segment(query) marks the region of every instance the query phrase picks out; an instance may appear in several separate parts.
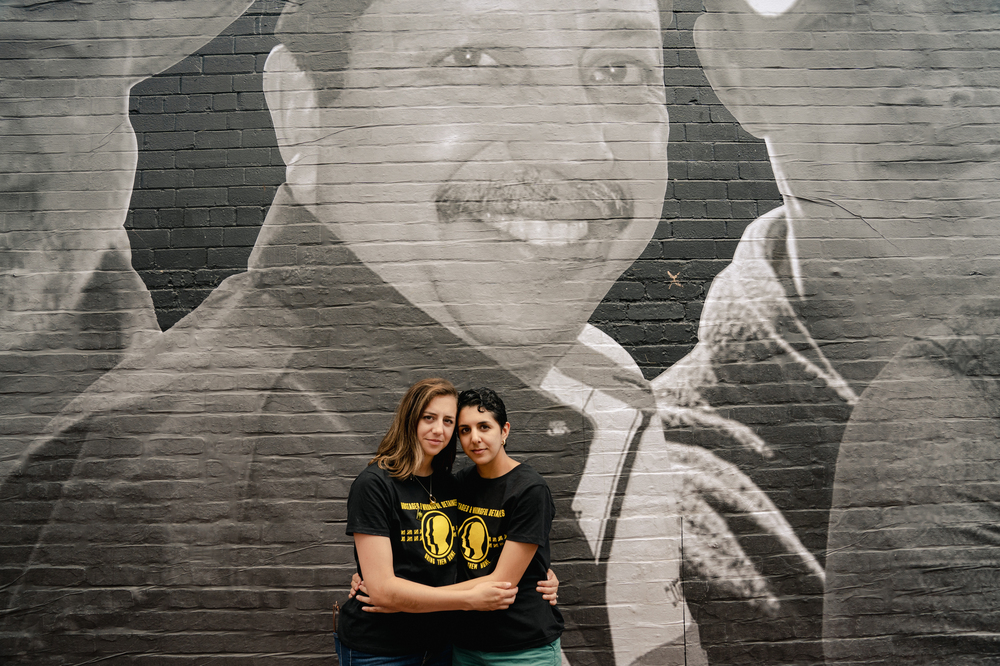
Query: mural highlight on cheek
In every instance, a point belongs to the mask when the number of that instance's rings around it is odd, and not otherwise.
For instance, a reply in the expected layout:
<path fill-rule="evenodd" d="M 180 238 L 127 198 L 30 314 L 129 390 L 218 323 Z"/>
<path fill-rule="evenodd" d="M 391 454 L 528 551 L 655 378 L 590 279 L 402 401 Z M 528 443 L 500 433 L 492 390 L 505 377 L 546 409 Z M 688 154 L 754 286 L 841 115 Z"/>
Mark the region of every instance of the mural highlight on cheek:
<path fill-rule="evenodd" d="M 993 517 L 996 505 L 993 257 L 993 146 L 976 132 L 995 125 L 995 92 L 981 58 L 995 41 L 995 13 L 929 0 L 902 13 L 895 3 L 751 3 L 711 0 L 695 31 L 700 56 L 718 96 L 747 129 L 766 139 L 786 205 L 754 221 L 705 300 L 695 350 L 650 382 L 619 342 L 585 321 L 654 235 L 663 204 L 666 125 L 659 61 L 664 9 L 648 1 L 499 0 L 425 5 L 407 0 L 304 1 L 284 8 L 263 86 L 287 171 L 244 273 L 227 279 L 191 314 L 161 335 L 152 320 L 152 301 L 128 263 L 123 228 L 136 154 L 123 114 L 131 83 L 164 69 L 221 31 L 247 3 L 172 3 L 12 4 L 0 10 L 12 69 L 3 121 L 8 153 L 4 215 L 3 359 L 28 365 L 39 384 L 18 380 L 4 409 L 15 435 L 4 441 L 1 655 L 9 663 L 330 658 L 329 607 L 355 567 L 344 526 L 346 490 L 376 449 L 399 395 L 415 380 L 443 374 L 460 386 L 490 385 L 503 395 L 518 430 L 518 455 L 546 477 L 558 510 L 550 541 L 566 629 L 561 646 L 571 664 L 881 663 L 895 659 L 987 663 L 996 650 Z M 459 529 L 460 549 L 427 517 L 427 552 L 483 558 L 474 523 Z M 70 360 L 84 368 L 54 391 L 41 383 Z M 679 273 L 663 270 L 664 289 L 683 288 Z"/>

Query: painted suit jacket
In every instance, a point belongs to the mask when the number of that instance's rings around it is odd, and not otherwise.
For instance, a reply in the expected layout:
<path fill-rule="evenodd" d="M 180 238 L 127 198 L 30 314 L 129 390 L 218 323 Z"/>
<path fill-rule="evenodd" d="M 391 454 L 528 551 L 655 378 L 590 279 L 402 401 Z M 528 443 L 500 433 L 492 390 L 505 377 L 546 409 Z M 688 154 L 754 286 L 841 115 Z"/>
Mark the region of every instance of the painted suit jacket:
<path fill-rule="evenodd" d="M 1000 575 L 995 564 L 1000 560 L 1000 458 L 997 445 L 1000 433 L 1000 304 L 990 293 L 966 299 L 960 312 L 943 322 L 930 326 L 902 348 L 862 395 L 845 432 L 838 460 L 831 515 L 823 630 L 829 663 L 994 664 L 1000 651 Z"/>

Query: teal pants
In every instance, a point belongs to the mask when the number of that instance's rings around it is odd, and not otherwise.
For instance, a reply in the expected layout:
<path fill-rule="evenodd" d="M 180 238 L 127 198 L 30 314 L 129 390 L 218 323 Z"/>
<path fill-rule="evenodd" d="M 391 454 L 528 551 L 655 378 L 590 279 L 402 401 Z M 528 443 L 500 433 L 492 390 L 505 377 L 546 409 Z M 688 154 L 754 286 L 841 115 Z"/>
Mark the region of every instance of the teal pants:
<path fill-rule="evenodd" d="M 518 651 L 508 652 L 490 652 L 474 650 L 467 650 L 456 646 L 453 650 L 452 666 L 561 666 L 561 642 L 559 638 L 552 643 L 541 647 Z"/>

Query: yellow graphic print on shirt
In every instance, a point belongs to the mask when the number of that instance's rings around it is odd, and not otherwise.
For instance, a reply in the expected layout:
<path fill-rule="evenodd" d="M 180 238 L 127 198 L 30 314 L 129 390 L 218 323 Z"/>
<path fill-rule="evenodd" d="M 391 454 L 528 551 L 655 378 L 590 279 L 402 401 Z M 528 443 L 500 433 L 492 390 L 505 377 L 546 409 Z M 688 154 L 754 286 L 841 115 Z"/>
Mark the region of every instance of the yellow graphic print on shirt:
<path fill-rule="evenodd" d="M 471 565 L 477 564 L 485 560 L 489 552 L 490 539 L 488 529 L 483 519 L 478 516 L 472 516 L 463 522 L 459 530 L 460 544 L 465 561 Z"/>
<path fill-rule="evenodd" d="M 446 514 L 440 511 L 431 510 L 423 514 L 421 521 L 421 539 L 425 552 L 425 559 L 430 563 L 444 564 L 451 561 L 456 556 L 453 551 L 454 527 Z"/>
<path fill-rule="evenodd" d="M 487 559 L 491 550 L 502 547 L 506 540 L 506 535 L 490 535 L 489 530 L 484 520 L 478 516 L 472 516 L 463 522 L 458 531 L 461 550 L 467 566 L 469 570 L 486 569 L 496 560 Z"/>

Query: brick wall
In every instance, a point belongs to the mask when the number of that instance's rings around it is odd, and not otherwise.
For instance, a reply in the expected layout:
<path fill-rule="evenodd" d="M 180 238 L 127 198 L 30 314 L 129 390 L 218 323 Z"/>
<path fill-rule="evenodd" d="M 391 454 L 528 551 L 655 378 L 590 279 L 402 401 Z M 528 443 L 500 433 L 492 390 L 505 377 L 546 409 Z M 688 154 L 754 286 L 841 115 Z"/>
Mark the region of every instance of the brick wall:
<path fill-rule="evenodd" d="M 360 8 L 346 91 L 310 108 L 311 83 L 337 80 L 292 58 L 272 60 L 288 109 L 268 108 L 263 74 L 279 22 L 297 3 L 231 0 L 95 2 L 19 2 L 0 5 L 0 510 L 0 662 L 39 665 L 334 664 L 330 609 L 343 600 L 356 555 L 346 528 L 351 487 L 388 429 L 400 396 L 417 380 L 443 373 L 460 388 L 491 385 L 508 401 L 511 454 L 543 476 L 555 503 L 550 563 L 559 575 L 563 657 L 571 666 L 913 664 L 994 664 L 999 647 L 996 515 L 1000 505 L 997 218 L 1000 16 L 995 7 L 950 1 L 676 0 L 670 24 L 655 32 L 647 0 L 373 0 L 321 2 L 293 32 L 316 29 L 324 53 L 342 12 Z M 442 551 L 417 544 L 425 512 L 444 510 L 408 477 L 387 487 L 415 492 L 419 501 L 398 503 L 419 562 Z M 377 639 L 416 645 L 442 625 L 398 616 Z M 668 182 L 662 180 L 663 92 L 669 117 Z M 438 59 L 406 61 L 411 38 Z M 468 545 L 470 531 L 451 530 L 453 554 Z M 281 133 L 283 112 L 294 112 L 293 132 Z"/>

